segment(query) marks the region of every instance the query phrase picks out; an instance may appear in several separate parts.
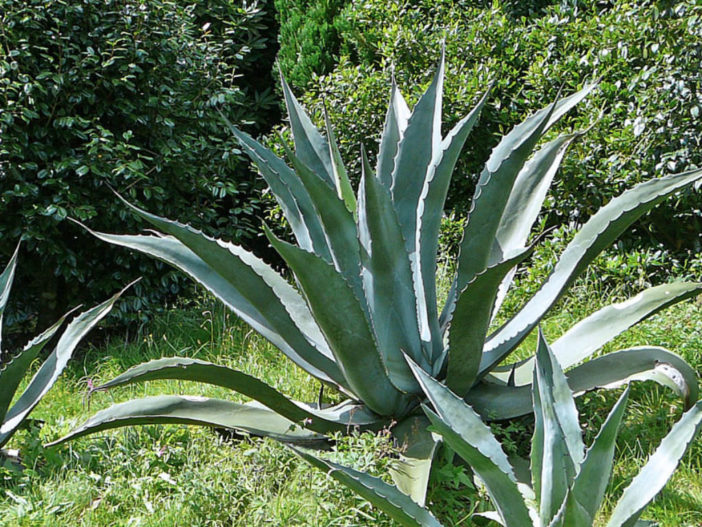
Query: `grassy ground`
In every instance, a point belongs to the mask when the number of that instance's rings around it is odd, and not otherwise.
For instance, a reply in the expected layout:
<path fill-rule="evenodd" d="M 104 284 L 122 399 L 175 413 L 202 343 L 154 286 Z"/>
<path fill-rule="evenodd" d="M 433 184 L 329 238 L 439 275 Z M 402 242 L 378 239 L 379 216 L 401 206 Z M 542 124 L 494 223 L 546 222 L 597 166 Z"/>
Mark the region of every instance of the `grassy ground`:
<path fill-rule="evenodd" d="M 124 342 L 113 337 L 98 347 L 86 346 L 32 416 L 46 422 L 42 428 L 20 433 L 8 447 L 22 449 L 27 468 L 22 474 L 0 468 L 0 526 L 260 526 L 317 526 L 396 525 L 390 520 L 273 441 L 258 439 L 228 442 L 207 429 L 176 426 L 151 426 L 108 432 L 45 451 L 38 446 L 65 433 L 94 412 L 116 402 L 152 394 L 181 393 L 219 397 L 236 397 L 226 390 L 187 383 L 152 382 L 85 397 L 88 382 L 101 383 L 137 363 L 163 356 L 180 355 L 204 359 L 237 368 L 262 378 L 290 396 L 302 400 L 316 400 L 320 384 L 302 373 L 255 333 L 208 301 L 201 301 L 199 306 L 172 310 L 143 329 L 138 337 Z M 681 412 L 680 402 L 665 390 L 648 383 L 636 385 L 619 442 L 617 467 L 609 489 L 617 497 Z M 608 350 L 647 343 L 665 346 L 682 354 L 698 371 L 702 370 L 701 336 L 702 310 L 698 303 L 688 302 L 656 316 L 620 337 Z M 702 526 L 702 442 L 698 438 L 668 486 L 643 515 L 667 527 Z M 469 485 L 468 471 L 440 460 L 435 467 L 429 503 L 446 525 L 472 525 L 471 513 L 478 507 L 485 508 Z M 379 474 L 391 460 L 391 449 L 386 437 L 366 434 L 342 440 L 330 456 L 341 462 Z M 561 303 L 544 327 L 548 337 L 556 337 L 574 322 L 603 304 L 609 295 L 582 283 L 568 300 Z M 591 439 L 618 394 L 592 393 L 579 400 L 587 437 Z M 515 451 L 528 452 L 527 419 L 506 427 L 501 434 Z M 534 348 L 532 340 L 524 344 L 524 351 Z"/>

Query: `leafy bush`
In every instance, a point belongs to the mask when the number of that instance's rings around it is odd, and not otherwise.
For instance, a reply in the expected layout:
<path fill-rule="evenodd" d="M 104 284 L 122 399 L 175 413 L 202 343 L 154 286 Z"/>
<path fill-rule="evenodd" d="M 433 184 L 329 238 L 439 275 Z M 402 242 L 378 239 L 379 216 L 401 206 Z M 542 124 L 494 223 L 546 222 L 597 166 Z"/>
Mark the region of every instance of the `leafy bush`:
<path fill-rule="evenodd" d="M 418 407 L 423 392 L 408 363 L 413 362 L 467 400 L 486 419 L 507 419 L 531 413 L 530 395 L 534 358 L 501 367 L 591 261 L 633 222 L 665 198 L 702 180 L 702 169 L 643 181 L 607 203 L 575 234 L 539 290 L 495 332 L 489 329 L 513 280 L 515 268 L 534 250 L 528 239 L 548 189 L 569 145 L 584 132 L 567 133 L 536 147 L 548 130 L 596 88 L 591 84 L 531 115 L 502 138 L 482 171 L 468 220 L 464 228 L 446 302 L 437 301 L 437 256 L 443 206 L 457 157 L 488 99 L 488 93 L 446 136 L 440 130 L 444 69 L 443 59 L 433 80 L 411 113 L 397 86 L 393 86 L 375 172 L 362 150 L 363 175 L 356 194 L 352 189 L 329 122 L 325 137 L 315 128 L 285 82 L 283 86 L 296 152 L 285 145 L 291 166 L 249 135 L 232 126 L 232 131 L 261 172 L 287 218 L 297 243 L 287 243 L 266 229 L 267 238 L 295 275 L 297 289 L 267 264 L 239 246 L 211 238 L 190 227 L 133 207 L 134 212 L 160 231 L 154 235 L 113 235 L 93 232 L 101 240 L 149 254 L 180 269 L 209 290 L 303 370 L 348 399 L 332 407 L 294 401 L 258 379 L 240 371 L 190 358 L 165 358 L 134 367 L 97 389 L 156 379 L 191 380 L 225 387 L 250 397 L 254 403 L 239 404 L 227 400 L 166 396 L 135 400 L 104 409 L 60 441 L 120 426 L 149 423 L 188 423 L 231 428 L 292 443 L 319 444 L 335 432 L 347 433 L 354 428 L 377 430 L 389 427 L 397 444 L 405 446 L 402 465 L 391 472 L 400 489 L 422 504 L 436 444 Z M 652 379 L 672 388 L 688 406 L 698 399 L 696 372 L 682 359 L 664 348 L 648 347 L 625 349 L 589 360 L 599 349 L 622 332 L 665 307 L 699 294 L 702 284 L 682 282 L 649 288 L 624 303 L 605 307 L 588 316 L 554 342 L 555 353 L 568 371 L 570 386 L 579 393 L 635 379 Z"/>
<path fill-rule="evenodd" d="M 279 38 L 280 47 L 278 57 L 281 70 L 290 84 L 296 88 L 303 89 L 307 87 L 314 77 L 328 73 L 336 65 L 339 48 L 339 39 L 337 27 L 340 10 L 349 1 L 345 0 L 274 0 L 280 27 Z"/>
<path fill-rule="evenodd" d="M 493 104 L 485 108 L 485 125 L 472 136 L 458 164 L 456 181 L 448 198 L 448 207 L 463 216 L 467 212 L 479 169 L 501 134 L 523 118 L 530 108 L 544 106 L 562 87 L 566 93 L 593 77 L 601 77 L 600 90 L 593 94 L 588 105 L 569 118 L 569 124 L 582 128 L 595 122 L 593 130 L 574 147 L 563 167 L 564 177 L 560 178 L 544 207 L 548 225 L 580 223 L 622 189 L 656 175 L 682 171 L 702 165 L 702 153 L 699 120 L 702 104 L 699 77 L 702 8 L 695 1 L 667 2 L 483 2 L 438 0 L 434 3 L 392 0 L 348 3 L 339 18 L 341 57 L 338 67 L 300 97 L 321 121 L 321 106 L 324 98 L 338 133 L 343 156 L 355 160 L 360 143 L 379 136 L 384 103 L 377 95 L 394 68 L 399 86 L 413 90 L 410 97 L 413 101 L 430 80 L 434 51 L 443 39 L 447 47 L 446 121 L 451 126 L 468 111 L 487 83 L 494 79 Z M 650 250 L 666 250 L 681 259 L 701 251 L 702 204 L 695 194 L 671 201 L 637 224 L 622 240 L 624 249 L 643 242 Z M 353 179 L 360 177 L 360 165 L 356 161 L 348 167 Z"/>
<path fill-rule="evenodd" d="M 222 129 L 219 111 L 256 131 L 265 130 L 277 116 L 277 105 L 271 94 L 270 70 L 275 51 L 273 13 L 262 1 L 243 5 L 226 0 L 186 3 L 168 0 L 83 0 L 79 2 L 6 0 L 0 13 L 1 40 L 4 52 L 0 59 L 0 207 L 4 211 L 0 231 L 0 254 L 10 255 L 13 239 L 23 236 L 28 250 L 42 257 L 27 260 L 19 272 L 26 291 L 21 301 L 30 304 L 25 311 L 34 312 L 39 306 L 47 319 L 70 302 L 91 302 L 140 274 L 145 277 L 123 309 L 139 310 L 146 304 L 159 304 L 182 288 L 183 280 L 163 266 L 109 249 L 95 250 L 93 242 L 65 218 L 90 219 L 107 231 L 138 226 L 116 201 L 110 186 L 164 214 L 180 215 L 208 232 L 226 236 L 241 243 L 249 243 L 258 226 L 260 188 L 238 154 L 230 137 Z"/>

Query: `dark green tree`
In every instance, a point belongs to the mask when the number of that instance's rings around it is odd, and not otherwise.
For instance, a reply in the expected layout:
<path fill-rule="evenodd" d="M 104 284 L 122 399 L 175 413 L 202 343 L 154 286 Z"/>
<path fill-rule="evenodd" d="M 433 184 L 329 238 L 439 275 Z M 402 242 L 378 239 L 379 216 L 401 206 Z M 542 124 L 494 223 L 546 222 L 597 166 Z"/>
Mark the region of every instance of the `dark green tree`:
<path fill-rule="evenodd" d="M 347 0 L 274 0 L 280 28 L 278 61 L 287 81 L 296 88 L 303 89 L 307 87 L 315 75 L 323 75 L 331 71 L 337 63 L 340 40 L 337 26 L 340 12 Z"/>

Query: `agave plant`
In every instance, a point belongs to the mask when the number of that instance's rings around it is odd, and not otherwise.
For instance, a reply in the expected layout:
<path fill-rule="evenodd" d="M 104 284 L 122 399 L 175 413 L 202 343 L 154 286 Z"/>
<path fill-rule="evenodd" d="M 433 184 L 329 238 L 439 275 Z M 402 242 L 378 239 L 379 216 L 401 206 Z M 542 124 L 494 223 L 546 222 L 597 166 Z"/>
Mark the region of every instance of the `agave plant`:
<path fill-rule="evenodd" d="M 121 293 L 119 293 L 107 301 L 75 317 L 68 325 L 61 336 L 55 348 L 43 363 L 15 403 L 11 404 L 21 383 L 31 366 L 46 344 L 57 332 L 69 314 L 69 312 L 48 329 L 32 340 L 21 350 L 14 354 L 8 351 L 0 352 L 0 448 L 6 445 L 13 435 L 23 424 L 31 412 L 57 380 L 81 339 L 109 312 Z M 15 272 L 19 245 L 0 277 L 0 330 L 3 314 L 7 303 Z M 0 450 L 0 461 L 3 456 Z"/>
<path fill-rule="evenodd" d="M 331 432 L 389 427 L 405 449 L 404 464 L 393 473 L 400 488 L 422 503 L 435 444 L 419 406 L 424 394 L 403 355 L 467 400 L 484 418 L 505 419 L 531 412 L 529 395 L 533 361 L 501 366 L 588 264 L 634 221 L 666 197 L 702 178 L 702 170 L 667 176 L 640 184 L 614 199 L 585 223 L 566 249 L 541 289 L 496 332 L 488 329 L 511 284 L 515 268 L 532 250 L 527 238 L 567 147 L 582 133 L 565 134 L 537 147 L 540 139 L 564 115 L 596 87 L 591 84 L 528 117 L 497 144 L 481 173 L 465 230 L 448 299 L 439 310 L 436 282 L 439 229 L 448 186 L 457 158 L 489 94 L 443 138 L 440 131 L 444 64 L 443 57 L 432 82 L 411 113 L 394 81 L 375 171 L 361 148 L 362 176 L 355 195 L 344 167 L 330 123 L 326 120 L 326 138 L 313 123 L 282 80 L 295 149 L 285 151 L 292 166 L 241 130 L 231 127 L 243 150 L 252 158 L 281 206 L 298 244 L 284 242 L 266 228 L 265 234 L 294 274 L 296 287 L 249 251 L 127 204 L 131 209 L 161 232 L 151 235 L 118 235 L 94 233 L 99 239 L 149 254 L 175 266 L 200 283 L 310 375 L 349 398 L 330 409 L 293 400 L 248 374 L 194 359 L 166 358 L 135 367 L 97 389 L 154 379 L 183 379 L 224 386 L 254 399 L 251 404 L 173 396 L 141 399 L 102 410 L 62 440 L 128 424 L 175 422 L 229 427 L 294 443 L 319 441 Z M 569 371 L 569 384 L 577 392 L 620 383 L 632 378 L 651 378 L 671 386 L 690 404 L 698 396 L 695 372 L 671 351 L 649 347 L 623 350 L 578 365 L 619 333 L 662 308 L 699 293 L 702 283 L 677 283 L 652 288 L 624 303 L 602 309 L 579 323 L 554 343 L 554 352 Z"/>
<path fill-rule="evenodd" d="M 613 466 L 616 439 L 626 407 L 629 394 L 628 386 L 610 413 L 590 447 L 586 449 L 583 441 L 573 394 L 561 367 L 543 335 L 539 334 L 532 388 L 532 401 L 535 418 L 535 428 L 532 440 L 530 471 L 526 481 L 520 481 L 520 476 L 489 427 L 483 423 L 480 416 L 462 399 L 415 364 L 411 366 L 432 408 L 422 405 L 434 429 L 452 449 L 470 465 L 484 486 L 496 510 L 477 514 L 493 520 L 506 527 L 592 527 L 603 501 Z M 702 399 L 681 417 L 622 494 L 611 513 L 606 527 L 629 527 L 651 525 L 638 519 L 644 509 L 668 481 L 702 424 Z M 419 506 L 395 487 L 368 475 L 314 456 L 307 452 L 294 449 L 306 460 L 358 492 L 405 526 L 438 527 L 442 524 L 426 509 Z"/>

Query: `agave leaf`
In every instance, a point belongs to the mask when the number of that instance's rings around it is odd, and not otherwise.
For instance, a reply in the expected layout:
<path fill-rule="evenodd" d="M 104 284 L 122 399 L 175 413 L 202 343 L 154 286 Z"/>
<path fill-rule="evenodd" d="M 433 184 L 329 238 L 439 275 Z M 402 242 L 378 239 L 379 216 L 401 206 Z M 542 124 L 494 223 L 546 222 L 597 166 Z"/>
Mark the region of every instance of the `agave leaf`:
<path fill-rule="evenodd" d="M 349 212 L 354 214 L 356 210 L 356 199 L 343 162 L 327 111 L 325 106 L 324 112 L 325 124 L 329 145 L 329 151 L 332 164 L 335 186 L 339 197 L 345 204 Z"/>
<path fill-rule="evenodd" d="M 335 188 L 335 170 L 330 153 L 330 148 L 328 142 L 320 133 L 293 94 L 281 74 L 281 82 L 297 156 L 306 165 L 319 177 Z"/>
<path fill-rule="evenodd" d="M 496 236 L 516 180 L 519 174 L 540 138 L 560 117 L 584 98 L 595 86 L 587 85 L 578 92 L 547 107 L 538 111 L 510 131 L 493 150 L 478 181 L 460 247 L 457 272 L 453 287 L 443 311 L 441 319 L 442 325 L 446 325 L 452 314 L 455 302 L 455 295 L 478 273 L 492 264 L 501 260 L 505 250 L 499 244 Z"/>
<path fill-rule="evenodd" d="M 417 317 L 417 300 L 412 283 L 412 272 L 399 221 L 392 204 L 390 195 L 371 173 L 364 155 L 364 171 L 361 184 L 364 188 L 362 203 L 365 207 L 359 210 L 359 229 L 369 232 L 369 253 L 364 265 L 364 286 L 379 347 L 394 381 L 400 389 L 410 392 L 420 391 L 403 357 L 403 351 L 425 367 L 429 366 L 428 357 L 423 356 L 422 340 L 429 341 L 430 335 L 420 335 Z"/>
<path fill-rule="evenodd" d="M 443 210 L 452 173 L 460 153 L 470 132 L 477 121 L 490 92 L 489 88 L 475 107 L 466 117 L 459 121 L 443 140 L 440 148 L 432 161 L 420 197 L 417 210 L 416 250 L 413 254 L 415 262 L 414 269 L 421 269 L 421 273 L 414 272 L 415 291 L 419 306 L 425 306 L 426 315 L 420 317 L 420 322 L 428 326 L 434 348 L 432 354 L 432 361 L 436 361 L 443 350 L 443 346 L 438 318 L 436 291 L 436 264 L 441 218 L 437 211 Z"/>
<path fill-rule="evenodd" d="M 513 482 L 517 482 L 513 469 L 499 442 L 493 435 L 490 429 L 470 407 L 459 397 L 412 362 L 408 361 L 412 370 L 430 402 L 432 403 L 442 421 L 484 456 L 488 458 L 494 466 L 509 477 Z"/>
<path fill-rule="evenodd" d="M 342 432 L 351 427 L 377 425 L 378 418 L 363 408 L 355 405 L 340 412 L 317 410 L 305 404 L 290 399 L 262 381 L 242 372 L 196 359 L 174 357 L 155 360 L 135 366 L 94 390 L 104 390 L 123 385 L 152 380 L 181 380 L 205 383 L 228 388 L 253 399 L 286 418 L 318 433 Z"/>
<path fill-rule="evenodd" d="M 229 401 L 202 397 L 180 396 L 154 396 L 130 401 L 114 405 L 97 413 L 80 426 L 65 436 L 46 445 L 54 446 L 79 437 L 102 431 L 126 426 L 152 424 L 185 424 L 218 427 L 242 431 L 255 435 L 269 437 L 282 441 L 311 445 L 316 444 L 321 445 L 327 440 L 324 436 L 305 429 L 269 409 L 254 403 L 241 404 Z"/>
<path fill-rule="evenodd" d="M 677 282 L 650 288 L 623 302 L 611 305 L 601 309 L 579 322 L 552 344 L 552 350 L 563 368 L 567 368 L 589 357 L 602 346 L 627 329 L 675 303 L 697 296 L 702 289 L 702 283 L 686 282 Z M 515 385 L 520 386 L 530 382 L 533 369 L 534 357 L 513 365 L 498 367 L 490 375 L 506 382 L 510 376 Z"/>
<path fill-rule="evenodd" d="M 485 512 L 477 512 L 472 515 L 475 516 L 485 518 L 501 525 L 504 527 L 506 525 L 503 520 L 499 512 L 497 511 L 487 511 Z"/>
<path fill-rule="evenodd" d="M 410 117 L 405 131 L 400 141 L 393 169 L 392 182 L 392 199 L 405 245 L 411 264 L 412 282 L 416 299 L 414 317 L 417 321 L 424 352 L 429 360 L 440 353 L 441 338 L 434 305 L 436 300 L 425 296 L 425 289 L 436 280 L 432 274 L 430 283 L 425 283 L 421 262 L 419 226 L 420 217 L 419 212 L 422 193 L 434 167 L 433 162 L 442 151 L 441 128 L 441 118 L 445 57 L 443 49 L 440 62 L 432 82 L 415 106 Z M 417 357 L 410 351 L 413 357 Z"/>
<path fill-rule="evenodd" d="M 377 176 L 386 189 L 390 190 L 392 185 L 392 180 L 395 162 L 399 144 L 406 128 L 411 112 L 397 86 L 393 75 L 390 101 L 385 121 L 384 129 L 382 135 L 377 164 Z"/>
<path fill-rule="evenodd" d="M 447 376 L 447 386 L 458 395 L 465 395 L 476 380 L 482 355 L 482 349 L 488 330 L 498 288 L 506 273 L 532 252 L 533 246 L 529 249 L 519 248 L 514 255 L 506 255 L 505 259 L 475 276 L 465 287 L 458 298 L 454 315 L 449 330 L 449 346 Z"/>
<path fill-rule="evenodd" d="M 702 423 L 702 401 L 698 401 L 691 409 L 684 413 L 680 420 L 674 425 L 642 469 L 625 490 L 615 507 L 606 527 L 631 527 L 635 525 L 642 511 L 663 487 L 671 476 L 697 433 Z"/>
<path fill-rule="evenodd" d="M 627 329 L 664 309 L 681 301 L 697 296 L 702 290 L 702 283 L 692 283 L 678 282 L 650 288 L 623 302 L 603 308 L 575 325 L 553 344 L 553 350 L 565 369 L 589 357 L 599 348 Z"/>
<path fill-rule="evenodd" d="M 363 288 L 361 280 L 361 266 L 357 228 L 353 215 L 332 187 L 313 174 L 309 168 L 303 164 L 295 154 L 286 147 L 286 152 L 294 167 L 299 178 L 307 192 L 314 209 L 314 213 L 319 217 L 335 268 L 342 274 L 351 285 L 359 298 L 363 298 Z"/>
<path fill-rule="evenodd" d="M 503 251 L 509 251 L 525 246 L 533 224 L 537 219 L 548 190 L 558 169 L 567 149 L 577 137 L 583 136 L 584 132 L 562 135 L 542 146 L 531 159 L 526 162 L 516 177 L 512 191 L 509 196 L 497 229 L 496 238 Z"/>
<path fill-rule="evenodd" d="M 290 447 L 293 451 L 309 463 L 348 487 L 385 513 L 401 525 L 408 527 L 441 527 L 439 521 L 426 509 L 417 504 L 408 496 L 394 486 L 390 485 L 379 478 L 370 475 L 336 463 L 316 457 L 300 449 Z"/>
<path fill-rule="evenodd" d="M 283 211 L 300 246 L 308 250 L 312 250 L 322 256 L 327 260 L 331 261 L 330 249 L 326 241 L 322 224 L 309 195 L 303 184 L 296 176 L 294 171 L 287 166 L 285 162 L 250 136 L 229 123 L 230 130 L 249 157 L 253 160 L 275 196 Z"/>
<path fill-rule="evenodd" d="M 480 369 L 481 374 L 487 373 L 506 357 L 531 331 L 572 282 L 599 253 L 613 242 L 615 238 L 637 219 L 669 195 L 690 185 L 702 177 L 702 169 L 668 176 L 642 183 L 614 198 L 587 221 L 563 252 L 552 273 L 542 287 L 522 308 L 517 314 L 490 337 L 486 344 Z"/>
<path fill-rule="evenodd" d="M 511 475 L 503 471 L 501 467 L 495 464 L 494 458 L 486 455 L 473 445 L 473 441 L 482 441 L 482 431 L 478 432 L 477 436 L 460 434 L 456 432 L 455 427 L 446 423 L 428 407 L 424 406 L 425 412 L 429 418 L 435 431 L 439 433 L 450 447 L 467 462 L 484 483 L 491 500 L 501 515 L 504 525 L 508 527 L 523 527 L 531 523 L 528 509 L 516 483 Z M 480 420 L 476 415 L 476 420 Z"/>
<path fill-rule="evenodd" d="M 127 287 L 103 303 L 81 314 L 70 322 L 61 336 L 54 350 L 39 369 L 14 405 L 8 411 L 0 428 L 0 445 L 4 444 L 53 385 L 64 369 L 73 352 L 80 341 L 98 322 L 106 316 L 122 293 L 133 284 L 129 284 Z"/>
<path fill-rule="evenodd" d="M 15 272 L 18 254 L 21 242 L 19 242 L 11 258 L 6 267 L 0 276 L 0 350 L 1 352 L 2 338 L 2 321 L 5 308 L 7 304 Z"/>
<path fill-rule="evenodd" d="M 573 497 L 573 493 L 569 490 L 558 512 L 547 526 L 550 527 L 593 527 L 593 520 L 581 504 Z"/>
<path fill-rule="evenodd" d="M 500 444 L 493 435 L 490 429 L 472 409 L 460 398 L 427 374 L 415 364 L 410 362 L 411 367 L 427 396 L 438 414 L 423 404 L 425 413 L 431 422 L 435 431 L 439 433 L 451 448 L 468 463 L 485 484 L 488 493 L 507 527 L 521 527 L 531 524 L 529 513 L 520 490 L 512 467 Z"/>
<path fill-rule="evenodd" d="M 633 380 L 652 380 L 672 389 L 682 398 L 687 409 L 696 401 L 699 393 L 695 370 L 677 355 L 663 348 L 642 346 L 621 350 L 598 357 L 576 367 L 565 373 L 571 390 L 577 395 L 597 388 L 614 389 Z M 479 413 L 487 419 L 507 419 L 530 413 L 532 409 L 529 398 L 530 385 L 516 387 L 488 382 L 480 382 L 467 394 L 466 401 Z"/>
<path fill-rule="evenodd" d="M 2 423 L 5 417 L 16 391 L 29 368 L 46 344 L 53 336 L 63 323 L 67 315 L 65 315 L 49 328 L 29 342 L 20 353 L 7 364 L 3 365 L 0 371 L 0 379 L 2 383 L 2 388 L 0 391 L 0 423 Z"/>
<path fill-rule="evenodd" d="M 151 214 L 119 198 L 138 215 L 165 233 L 174 237 L 193 253 L 208 267 L 226 281 L 273 325 L 282 324 L 280 335 L 284 335 L 292 329 L 288 323 L 290 319 L 301 329 L 309 343 L 323 355 L 331 358 L 331 354 L 318 327 L 311 316 L 304 301 L 291 285 L 268 265 L 252 253 L 236 245 L 209 237 L 189 226 Z M 304 349 L 304 343 L 295 342 L 295 350 L 300 344 Z M 176 262 L 175 267 L 181 267 Z"/>
<path fill-rule="evenodd" d="M 385 363 L 377 347 L 375 339 L 361 304 L 348 283 L 333 267 L 314 254 L 276 238 L 270 230 L 266 228 L 266 235 L 273 246 L 289 265 L 306 297 L 311 311 L 323 333 L 352 391 L 375 412 L 381 415 L 394 415 L 403 405 L 404 396 L 392 383 Z"/>
<path fill-rule="evenodd" d="M 527 161 L 515 180 L 513 189 L 508 200 L 496 234 L 496 238 L 503 252 L 508 252 L 527 245 L 527 240 L 532 227 L 537 218 L 548 190 L 558 169 L 567 149 L 574 140 L 586 132 L 578 133 L 563 135 L 547 143 L 538 150 L 531 159 Z M 516 271 L 516 266 L 505 277 L 500 285 L 496 299 L 493 315 L 499 310 L 512 282 L 513 277 Z"/>
<path fill-rule="evenodd" d="M 415 251 L 415 244 L 417 220 L 417 211 L 420 198 L 430 166 L 441 147 L 441 117 L 444 71 L 444 50 L 442 54 L 438 68 L 432 82 L 415 106 L 410 117 L 405 131 L 400 141 L 394 165 L 392 179 L 392 195 L 408 254 Z"/>
<path fill-rule="evenodd" d="M 575 521 L 580 521 L 576 515 L 580 511 L 584 511 L 589 521 L 581 524 L 587 527 L 593 526 L 594 518 L 602 503 L 612 470 L 616 439 L 627 404 L 629 393 L 629 388 L 627 388 L 611 411 L 580 466 L 579 472 L 573 483 L 569 498 L 580 507 L 566 509 L 564 516 L 564 525 L 580 525 Z"/>
<path fill-rule="evenodd" d="M 540 330 L 537 351 L 537 359 L 532 390 L 535 424 L 531 454 L 532 484 L 540 510 L 539 514 L 543 525 L 548 525 L 557 515 L 566 498 L 570 484 L 584 455 L 584 450 L 576 407 L 565 376 L 552 353 Z"/>
<path fill-rule="evenodd" d="M 340 386 L 348 390 L 348 386 L 325 341 L 302 297 L 281 277 L 261 261 L 240 249 L 230 253 L 231 245 L 222 246 L 205 238 L 205 244 L 219 251 L 228 251 L 219 257 L 224 265 L 226 258 L 234 264 L 229 267 L 229 279 L 219 274 L 216 270 L 179 240 L 171 236 L 113 235 L 92 231 L 84 226 L 93 235 L 104 241 L 137 250 L 155 257 L 180 269 L 211 292 L 233 311 L 285 354 L 289 359 L 312 375 L 323 381 Z M 239 280 L 234 276 L 236 272 L 240 273 Z"/>
<path fill-rule="evenodd" d="M 425 506 L 426 494 L 433 458 L 438 442 L 428 429 L 430 423 L 425 416 L 412 416 L 405 419 L 391 429 L 392 434 L 401 452 L 398 460 L 391 465 L 390 474 L 398 489 L 409 496 L 420 506 Z"/>

